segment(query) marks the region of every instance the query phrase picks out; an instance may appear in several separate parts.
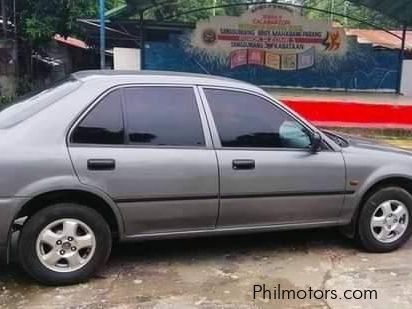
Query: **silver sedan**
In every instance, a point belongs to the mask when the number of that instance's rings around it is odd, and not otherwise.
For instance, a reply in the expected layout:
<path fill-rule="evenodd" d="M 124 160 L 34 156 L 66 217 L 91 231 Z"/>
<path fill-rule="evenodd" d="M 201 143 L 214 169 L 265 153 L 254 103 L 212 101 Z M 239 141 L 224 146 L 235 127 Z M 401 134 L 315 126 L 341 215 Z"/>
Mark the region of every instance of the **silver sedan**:
<path fill-rule="evenodd" d="M 391 251 L 405 243 L 411 235 L 412 194 L 412 153 L 372 142 L 319 130 L 257 87 L 239 81 L 203 75 L 155 72 L 90 71 L 73 74 L 69 79 L 0 112 L 0 258 L 9 263 L 11 251 L 15 251 L 22 266 L 31 276 L 45 284 L 70 284 L 86 280 L 98 271 L 108 259 L 113 241 L 138 241 L 158 238 L 199 236 L 338 226 L 348 235 L 358 240 L 365 250 L 377 252 Z"/>

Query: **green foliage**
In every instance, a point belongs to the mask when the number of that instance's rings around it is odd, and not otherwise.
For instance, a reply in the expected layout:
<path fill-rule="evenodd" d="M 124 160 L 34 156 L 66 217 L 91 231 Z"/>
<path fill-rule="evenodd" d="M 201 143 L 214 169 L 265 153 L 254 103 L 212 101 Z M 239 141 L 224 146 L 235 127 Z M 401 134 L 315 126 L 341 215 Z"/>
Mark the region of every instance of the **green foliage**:
<path fill-rule="evenodd" d="M 98 0 L 22 0 L 17 2 L 18 24 L 19 36 L 29 41 L 35 46 L 50 40 L 53 35 L 58 33 L 64 36 L 71 34 L 80 34 L 77 22 L 77 18 L 96 18 L 98 14 Z M 161 20 L 169 16 L 177 16 L 173 20 L 192 22 L 214 15 L 239 15 L 247 9 L 247 5 L 230 6 L 212 9 L 204 10 L 202 8 L 239 3 L 250 3 L 250 0 L 170 0 L 169 2 L 148 11 L 145 17 L 149 19 Z M 331 10 L 373 23 L 388 28 L 394 28 L 398 26 L 396 22 L 372 10 L 356 5 L 344 0 L 301 0 L 302 4 L 320 9 Z M 348 27 L 359 28 L 366 28 L 366 25 L 348 18 L 333 16 L 335 20 Z M 126 3 L 126 0 L 106 0 L 106 11 Z M 330 14 L 323 13 L 312 10 L 307 10 L 307 15 L 312 18 L 329 18 Z M 181 14 L 193 10 L 190 14 Z"/>
<path fill-rule="evenodd" d="M 64 36 L 80 32 L 77 23 L 77 18 L 96 18 L 98 15 L 98 0 L 24 0 L 19 1 L 17 9 L 19 18 L 18 23 L 19 35 L 29 41 L 36 45 L 40 44 L 51 39 L 52 36 L 57 33 Z M 126 2 L 123 0 L 106 0 L 106 11 Z"/>
<path fill-rule="evenodd" d="M 359 20 L 365 21 L 384 28 L 391 29 L 395 29 L 399 27 L 399 23 L 375 11 L 365 7 L 351 3 L 351 2 L 343 0 L 304 0 L 303 4 L 307 6 L 329 11 L 331 11 L 349 16 Z M 347 18 L 334 15 L 332 20 L 339 22 L 344 26 L 350 28 L 374 28 L 362 22 Z M 314 10 L 308 10 L 307 15 L 312 18 L 319 19 L 331 18 L 331 14 L 319 12 Z"/>
<path fill-rule="evenodd" d="M 79 32 L 76 20 L 80 18 L 96 18 L 98 14 L 98 0 L 21 0 L 17 2 L 17 17 L 19 36 L 37 45 L 49 40 L 55 34 L 67 35 Z M 147 12 L 146 18 L 158 20 L 162 20 L 166 17 L 180 15 L 172 20 L 192 22 L 214 15 L 239 15 L 247 9 L 246 5 L 226 7 L 205 10 L 201 8 L 240 3 L 250 3 L 250 0 L 170 0 L 170 1 Z M 331 10 L 379 25 L 388 28 L 395 28 L 399 25 L 395 21 L 372 10 L 344 0 L 302 0 L 293 2 L 325 10 Z M 365 24 L 344 17 L 334 16 L 335 20 L 348 27 L 359 28 L 366 28 Z M 126 3 L 126 0 L 106 0 L 106 11 Z M 330 14 L 309 10 L 306 14 L 313 18 L 329 18 Z M 200 10 L 187 14 L 181 15 L 181 13 L 198 9 Z M 7 12 L 11 13 L 11 2 L 9 0 Z"/>
<path fill-rule="evenodd" d="M 34 90 L 35 86 L 33 80 L 28 75 L 24 75 L 19 77 L 16 92 L 16 97 L 19 97 L 24 95 Z"/>
<path fill-rule="evenodd" d="M 159 7 L 149 10 L 145 17 L 150 19 L 161 20 L 170 16 L 177 16 L 173 18 L 169 20 L 177 20 L 183 22 L 194 22 L 199 20 L 208 18 L 209 16 L 218 15 L 232 15 L 236 16 L 241 14 L 247 9 L 246 5 L 229 6 L 225 7 L 215 8 L 212 7 L 223 6 L 232 4 L 252 2 L 249 0 L 205 0 L 201 1 L 195 0 L 176 0 Z M 182 14 L 190 11 L 194 11 L 187 14 Z"/>
<path fill-rule="evenodd" d="M 10 105 L 14 100 L 14 98 L 13 97 L 5 96 L 0 96 L 0 111 Z"/>
<path fill-rule="evenodd" d="M 151 19 L 158 20 L 162 20 L 167 17 L 172 16 L 178 16 L 171 19 L 173 20 L 188 22 L 194 22 L 200 19 L 204 19 L 213 15 L 239 15 L 247 9 L 247 5 L 230 6 L 213 9 L 201 10 L 203 8 L 239 3 L 251 3 L 251 0 L 205 0 L 201 1 L 195 0 L 172 0 L 164 5 L 153 9 L 148 12 L 145 17 Z M 311 0 L 291 1 L 283 0 L 278 3 L 285 2 L 299 4 L 327 11 L 332 11 L 353 17 L 353 18 L 369 22 L 384 28 L 396 28 L 399 26 L 397 22 L 371 9 L 343 0 Z M 357 28 L 371 28 L 366 24 L 352 19 L 333 15 L 333 20 L 339 22 L 346 27 Z M 314 10 L 305 10 L 305 13 L 308 17 L 316 19 L 331 19 L 331 13 L 325 13 Z M 182 15 L 183 12 L 194 11 L 187 14 Z M 273 4 L 278 1 L 272 0 Z M 255 2 L 260 2 L 263 0 L 259 0 Z"/>

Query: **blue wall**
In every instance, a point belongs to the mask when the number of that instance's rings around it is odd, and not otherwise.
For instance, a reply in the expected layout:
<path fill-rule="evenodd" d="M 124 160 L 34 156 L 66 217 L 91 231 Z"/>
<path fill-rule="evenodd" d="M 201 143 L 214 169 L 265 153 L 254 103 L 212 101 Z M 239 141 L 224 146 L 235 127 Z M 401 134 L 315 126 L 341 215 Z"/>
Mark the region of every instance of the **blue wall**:
<path fill-rule="evenodd" d="M 256 65 L 247 65 L 231 69 L 228 62 L 222 62 L 215 58 L 194 52 L 189 43 L 190 30 L 184 34 L 171 34 L 168 42 L 148 42 L 145 51 L 145 69 L 179 71 L 220 75 L 250 82 L 257 85 L 291 87 L 340 89 L 377 90 L 395 90 L 397 86 L 398 70 L 398 52 L 390 50 L 375 50 L 368 44 L 358 44 L 355 38 L 349 37 L 349 48 L 345 57 L 317 56 L 313 67 L 296 71 L 280 71 Z"/>

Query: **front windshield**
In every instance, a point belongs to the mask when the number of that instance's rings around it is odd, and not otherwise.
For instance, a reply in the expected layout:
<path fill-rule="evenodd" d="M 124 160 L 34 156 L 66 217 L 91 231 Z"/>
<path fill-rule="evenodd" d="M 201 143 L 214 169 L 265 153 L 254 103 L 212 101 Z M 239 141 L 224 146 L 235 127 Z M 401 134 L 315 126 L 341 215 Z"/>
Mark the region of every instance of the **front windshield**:
<path fill-rule="evenodd" d="M 15 103 L 8 107 L 0 111 L 0 129 L 5 129 L 13 126 L 29 118 L 70 93 L 79 87 L 80 83 L 81 82 L 72 77 L 71 78 L 61 81 L 49 87 L 45 90 L 37 90 L 34 94 L 33 92 L 21 98 Z"/>

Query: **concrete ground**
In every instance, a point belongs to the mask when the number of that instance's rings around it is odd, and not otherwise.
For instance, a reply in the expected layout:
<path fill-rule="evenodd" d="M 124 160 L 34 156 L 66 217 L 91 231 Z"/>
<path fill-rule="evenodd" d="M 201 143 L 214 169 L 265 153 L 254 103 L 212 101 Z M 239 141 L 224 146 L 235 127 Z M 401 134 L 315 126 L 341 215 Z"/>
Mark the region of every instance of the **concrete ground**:
<path fill-rule="evenodd" d="M 160 241 L 116 245 L 108 265 L 99 276 L 83 284 L 65 287 L 44 287 L 31 280 L 18 266 L 3 267 L 0 272 L 0 308 L 275 308 L 412 308 L 412 239 L 400 250 L 387 254 L 367 254 L 357 247 L 355 242 L 347 239 L 333 229 L 270 233 L 240 236 Z M 263 298 L 259 292 L 253 299 L 253 285 L 264 285 L 270 290 L 280 285 L 282 289 L 298 291 L 302 289 L 336 290 L 337 298 L 307 299 L 275 299 Z M 376 289 L 377 299 L 365 300 L 344 300 L 344 294 L 347 289 L 368 290 Z M 407 148 L 412 148 L 411 140 L 388 139 L 388 142 Z"/>
<path fill-rule="evenodd" d="M 354 242 L 346 239 L 334 230 L 318 230 L 272 233 L 241 236 L 180 240 L 156 241 L 116 246 L 107 267 L 98 277 L 80 285 L 64 287 L 43 287 L 32 281 L 16 266 L 3 269 L 0 275 L 0 308 L 7 308 L 375 308 L 412 308 L 412 241 L 398 251 L 387 254 L 368 254 L 359 249 Z M 313 299 L 293 300 L 264 299 L 260 293 L 253 300 L 253 286 L 257 284 L 264 284 L 270 289 L 280 284 L 282 289 L 321 289 L 336 289 L 337 299 Z M 348 289 L 376 289 L 378 299 L 368 300 L 344 300 L 343 293 Z"/>

